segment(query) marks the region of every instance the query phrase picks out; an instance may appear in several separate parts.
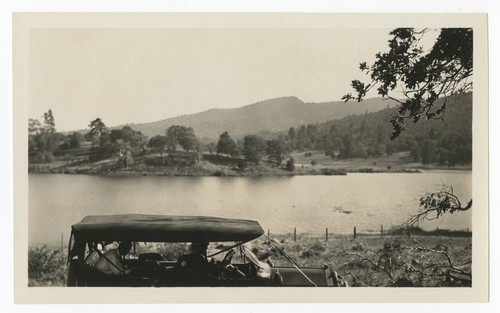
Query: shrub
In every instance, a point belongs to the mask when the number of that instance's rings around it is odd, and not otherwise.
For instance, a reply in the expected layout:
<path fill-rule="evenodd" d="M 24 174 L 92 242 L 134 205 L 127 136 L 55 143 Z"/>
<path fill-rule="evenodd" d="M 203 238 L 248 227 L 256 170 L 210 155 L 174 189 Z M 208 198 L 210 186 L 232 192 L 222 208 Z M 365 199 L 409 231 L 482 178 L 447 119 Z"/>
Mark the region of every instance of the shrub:
<path fill-rule="evenodd" d="M 355 251 L 363 251 L 364 249 L 363 245 L 359 243 L 356 243 L 356 244 L 352 246 L 352 250 Z"/>
<path fill-rule="evenodd" d="M 216 177 L 222 177 L 227 176 L 225 172 L 222 170 L 218 170 L 212 173 L 212 175 Z"/>
<path fill-rule="evenodd" d="M 34 158 L 34 163 L 50 163 L 54 161 L 54 156 L 52 152 L 44 152 L 40 153 L 37 153 Z"/>
<path fill-rule="evenodd" d="M 28 286 L 64 286 L 66 282 L 66 255 L 59 250 L 49 248 L 45 245 L 35 248 L 30 248 L 28 252 L 28 277 L 29 279 Z"/>
<path fill-rule="evenodd" d="M 390 251 L 400 249 L 402 244 L 400 240 L 385 240 L 383 244 L 383 250 L 386 251 Z"/>
<path fill-rule="evenodd" d="M 301 256 L 305 258 L 313 257 L 314 256 L 318 256 L 322 254 L 326 251 L 326 249 L 325 245 L 317 241 L 316 241 L 307 248 L 301 252 Z"/>
<path fill-rule="evenodd" d="M 244 160 L 240 160 L 242 161 L 238 162 L 238 169 L 242 171 L 246 169 L 247 167 L 247 162 Z"/>

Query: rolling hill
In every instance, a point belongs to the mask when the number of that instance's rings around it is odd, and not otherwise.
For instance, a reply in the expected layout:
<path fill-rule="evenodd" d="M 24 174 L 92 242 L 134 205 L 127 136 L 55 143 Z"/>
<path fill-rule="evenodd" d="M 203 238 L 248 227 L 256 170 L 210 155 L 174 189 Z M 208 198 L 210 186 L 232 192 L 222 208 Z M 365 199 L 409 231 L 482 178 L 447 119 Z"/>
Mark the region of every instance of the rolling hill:
<path fill-rule="evenodd" d="M 166 129 L 173 125 L 181 125 L 193 128 L 199 138 L 205 138 L 215 140 L 223 131 L 228 131 L 234 139 L 249 134 L 255 134 L 263 131 L 272 132 L 287 131 L 289 127 L 303 124 L 320 123 L 354 114 L 362 114 L 366 112 L 375 112 L 385 108 L 394 106 L 394 103 L 380 98 L 372 98 L 359 103 L 355 102 L 344 103 L 343 101 L 318 103 L 306 103 L 295 97 L 282 97 L 259 102 L 238 108 L 224 109 L 211 109 L 203 112 L 166 119 L 154 122 L 128 125 L 149 137 L 165 133 Z"/>

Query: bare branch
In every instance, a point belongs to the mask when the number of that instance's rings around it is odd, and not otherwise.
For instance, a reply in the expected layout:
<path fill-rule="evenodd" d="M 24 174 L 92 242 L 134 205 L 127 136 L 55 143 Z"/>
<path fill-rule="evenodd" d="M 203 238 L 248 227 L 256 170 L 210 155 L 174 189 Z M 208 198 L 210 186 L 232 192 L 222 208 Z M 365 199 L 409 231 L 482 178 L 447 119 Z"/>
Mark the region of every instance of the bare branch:
<path fill-rule="evenodd" d="M 359 261 L 357 261 L 361 263 L 365 261 L 369 262 L 370 264 L 382 271 L 388 276 L 391 281 L 392 282 L 396 281 L 395 280 L 392 274 L 388 270 L 376 263 L 372 260 L 366 257 L 356 253 L 345 253 L 341 254 L 338 255 L 342 256 L 355 256 L 361 260 Z"/>
<path fill-rule="evenodd" d="M 429 248 L 424 246 L 418 241 L 414 238 L 413 237 L 413 241 L 418 245 L 415 248 L 415 250 L 419 250 L 443 255 L 446 259 L 448 264 L 451 269 L 460 274 L 472 277 L 471 273 L 459 268 L 454 265 L 450 256 L 446 251 L 442 250 L 437 250 Z"/>

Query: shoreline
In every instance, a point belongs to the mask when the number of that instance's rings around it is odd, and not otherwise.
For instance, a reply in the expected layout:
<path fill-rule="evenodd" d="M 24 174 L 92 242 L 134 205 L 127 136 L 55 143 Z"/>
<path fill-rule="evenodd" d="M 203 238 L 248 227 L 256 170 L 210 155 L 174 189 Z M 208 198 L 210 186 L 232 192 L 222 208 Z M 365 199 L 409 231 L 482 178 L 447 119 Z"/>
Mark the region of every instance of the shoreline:
<path fill-rule="evenodd" d="M 43 164 L 29 165 L 28 170 L 28 174 L 56 174 L 79 175 L 128 177 L 150 176 L 184 177 L 264 177 L 283 176 L 287 177 L 296 176 L 344 176 L 350 174 L 360 173 L 367 174 L 416 174 L 423 173 L 427 171 L 447 171 L 451 172 L 466 171 L 472 171 L 472 167 L 456 167 L 432 166 L 428 167 L 422 166 L 400 166 L 392 168 L 386 168 L 374 166 L 349 167 L 345 166 L 317 165 L 315 167 L 309 166 L 297 166 L 294 171 L 288 171 L 282 168 L 272 167 L 265 165 L 249 167 L 243 170 L 228 166 L 217 166 L 212 164 L 208 165 L 206 163 L 193 166 L 181 167 L 140 167 L 120 168 L 105 166 L 59 166 Z"/>
<path fill-rule="evenodd" d="M 157 171 L 150 171 L 144 170 L 136 171 L 130 170 L 124 171 L 118 170 L 98 172 L 85 170 L 71 169 L 45 168 L 44 169 L 30 170 L 29 169 L 28 174 L 55 174 L 78 175 L 105 176 L 128 177 L 153 176 L 178 177 L 270 177 L 283 176 L 287 177 L 296 176 L 345 176 L 351 173 L 385 173 L 389 174 L 410 173 L 422 173 L 422 171 L 417 169 L 378 170 L 380 169 L 369 168 L 338 170 L 333 171 L 328 168 L 319 168 L 318 170 L 310 171 L 301 171 L 300 173 L 282 172 L 284 173 L 247 172 L 239 173 L 235 171 L 227 172 L 222 172 L 218 171 L 211 173 L 181 172 Z"/>
<path fill-rule="evenodd" d="M 360 173 L 367 174 L 418 174 L 427 171 L 448 171 L 452 172 L 461 171 L 472 171 L 472 168 L 422 167 L 415 167 L 392 169 L 384 169 L 373 167 L 351 168 L 342 168 L 318 167 L 313 169 L 301 170 L 301 169 L 291 172 L 283 170 L 277 171 L 237 171 L 229 169 L 222 169 L 213 171 L 199 170 L 192 171 L 188 168 L 183 170 L 159 169 L 127 169 L 99 170 L 84 168 L 46 167 L 30 167 L 27 174 L 55 174 L 78 175 L 105 176 L 128 177 L 153 176 L 178 177 L 264 177 L 283 176 L 287 177 L 296 176 L 344 176 L 350 174 Z"/>
<path fill-rule="evenodd" d="M 375 158 L 334 160 L 316 152 L 305 158 L 301 152 L 290 155 L 295 159 L 294 170 L 286 170 L 284 162 L 280 165 L 263 160 L 259 165 L 249 163 L 242 167 L 238 164 L 245 160 L 212 155 L 204 155 L 196 161 L 185 156 L 181 157 L 174 162 L 165 164 L 158 156 L 152 155 L 137 157 L 125 167 L 117 157 L 94 162 L 90 162 L 84 158 L 76 159 L 60 159 L 51 163 L 41 164 L 28 164 L 28 174 L 51 174 L 92 175 L 126 177 L 151 176 L 161 176 L 174 177 L 178 176 L 197 177 L 260 177 L 283 176 L 344 176 L 350 173 L 421 173 L 427 171 L 472 171 L 472 165 L 449 166 L 436 164 L 426 165 L 408 160 L 407 153 L 403 153 Z"/>

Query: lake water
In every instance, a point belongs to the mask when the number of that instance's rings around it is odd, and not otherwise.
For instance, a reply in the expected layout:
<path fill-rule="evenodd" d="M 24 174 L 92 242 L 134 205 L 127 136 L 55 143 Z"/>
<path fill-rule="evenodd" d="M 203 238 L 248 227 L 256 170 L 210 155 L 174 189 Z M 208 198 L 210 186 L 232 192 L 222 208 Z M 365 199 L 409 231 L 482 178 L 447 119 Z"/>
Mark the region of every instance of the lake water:
<path fill-rule="evenodd" d="M 418 211 L 418 202 L 421 195 L 427 191 L 438 191 L 443 184 L 452 185 L 456 193 L 465 204 L 471 198 L 472 176 L 471 171 L 430 171 L 419 174 L 394 173 L 366 174 L 360 173 L 338 176 L 251 177 L 108 177 L 79 175 L 29 174 L 29 245 L 60 243 L 62 233 L 66 245 L 71 225 L 81 220 L 85 215 L 131 213 L 184 215 L 206 215 L 252 219 L 258 220 L 264 229 L 276 233 L 292 233 L 295 226 L 299 232 L 324 234 L 326 228 L 332 233 L 351 233 L 355 225 L 359 232 L 379 231 L 382 223 L 386 230 L 405 221 L 410 214 Z M 448 215 L 439 220 L 422 224 L 425 229 L 445 228 L 454 229 L 471 229 L 471 212 Z"/>

